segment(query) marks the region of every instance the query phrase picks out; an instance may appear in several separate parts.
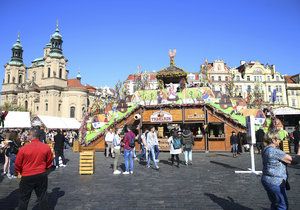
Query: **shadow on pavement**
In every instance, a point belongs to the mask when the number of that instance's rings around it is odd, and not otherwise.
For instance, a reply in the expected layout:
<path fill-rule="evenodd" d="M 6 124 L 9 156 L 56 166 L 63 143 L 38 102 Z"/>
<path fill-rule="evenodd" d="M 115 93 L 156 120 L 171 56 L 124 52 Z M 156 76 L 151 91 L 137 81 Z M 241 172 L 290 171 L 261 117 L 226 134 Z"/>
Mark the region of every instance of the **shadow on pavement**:
<path fill-rule="evenodd" d="M 246 170 L 238 167 L 232 166 L 228 164 L 214 161 L 210 161 L 210 163 L 211 163 L 222 166 L 229 169 L 233 169 Z"/>
<path fill-rule="evenodd" d="M 244 206 L 235 202 L 231 197 L 228 197 L 228 199 L 222 198 L 217 196 L 213 194 L 207 193 L 205 193 L 203 194 L 210 198 L 213 202 L 219 205 L 222 209 L 227 210 L 232 210 L 236 209 L 241 210 L 251 210 L 253 209 Z"/>
<path fill-rule="evenodd" d="M 60 188 L 58 187 L 52 189 L 52 192 L 48 193 L 48 202 L 49 210 L 54 210 L 59 198 L 64 196 L 65 194 L 65 192 L 60 190 Z M 33 210 L 39 210 L 39 207 L 37 203 L 33 208 Z"/>
<path fill-rule="evenodd" d="M 2 199 L 0 199 L 0 207 L 1 209 L 5 209 L 8 210 L 17 208 L 18 204 L 19 194 L 19 189 L 15 189 L 17 190 L 12 191 L 8 196 Z"/>

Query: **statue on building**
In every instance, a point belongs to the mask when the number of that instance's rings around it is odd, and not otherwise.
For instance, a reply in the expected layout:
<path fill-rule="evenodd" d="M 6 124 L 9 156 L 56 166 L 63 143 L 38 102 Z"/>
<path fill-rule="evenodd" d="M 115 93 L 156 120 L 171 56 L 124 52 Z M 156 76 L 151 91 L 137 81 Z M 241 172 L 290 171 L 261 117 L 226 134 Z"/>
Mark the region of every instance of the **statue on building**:
<path fill-rule="evenodd" d="M 174 57 L 175 59 L 176 53 L 176 49 L 171 50 L 170 48 L 169 52 L 170 62 L 170 66 L 174 66 L 175 64 Z"/>

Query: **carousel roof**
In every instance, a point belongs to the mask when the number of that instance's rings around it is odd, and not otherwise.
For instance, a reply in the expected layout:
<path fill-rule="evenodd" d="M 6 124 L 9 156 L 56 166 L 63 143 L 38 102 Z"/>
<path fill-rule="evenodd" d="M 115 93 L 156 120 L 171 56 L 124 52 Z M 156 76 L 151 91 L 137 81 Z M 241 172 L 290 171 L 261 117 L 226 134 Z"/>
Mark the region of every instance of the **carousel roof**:
<path fill-rule="evenodd" d="M 159 79 L 166 78 L 170 78 L 174 77 L 177 78 L 182 77 L 186 77 L 187 75 L 187 73 L 182 69 L 174 65 L 170 65 L 170 66 L 159 71 L 156 76 L 158 80 Z"/>

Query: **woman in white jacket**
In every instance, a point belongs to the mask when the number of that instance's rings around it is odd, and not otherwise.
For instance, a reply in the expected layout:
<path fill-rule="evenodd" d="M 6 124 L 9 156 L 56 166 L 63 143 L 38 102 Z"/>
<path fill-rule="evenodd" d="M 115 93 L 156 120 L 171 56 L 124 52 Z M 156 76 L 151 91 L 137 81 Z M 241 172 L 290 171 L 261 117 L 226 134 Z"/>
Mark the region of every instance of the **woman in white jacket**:
<path fill-rule="evenodd" d="M 179 167 L 180 160 L 179 159 L 179 154 L 183 153 L 182 152 L 181 143 L 182 142 L 181 138 L 175 130 L 172 131 L 172 135 L 168 140 L 168 142 L 170 146 L 170 152 L 171 156 L 172 166 L 174 165 L 174 157 L 176 157 L 177 165 L 175 166 Z"/>

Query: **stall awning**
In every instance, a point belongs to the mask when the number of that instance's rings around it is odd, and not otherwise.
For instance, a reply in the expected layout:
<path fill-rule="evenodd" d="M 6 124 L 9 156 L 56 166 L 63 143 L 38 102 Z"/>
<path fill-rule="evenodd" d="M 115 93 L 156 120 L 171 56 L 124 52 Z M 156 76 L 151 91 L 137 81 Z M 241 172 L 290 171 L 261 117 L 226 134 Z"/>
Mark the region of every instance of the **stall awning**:
<path fill-rule="evenodd" d="M 300 109 L 298 109 L 290 107 L 279 107 L 281 108 L 277 108 L 273 110 L 273 113 L 276 115 L 300 115 Z"/>
<path fill-rule="evenodd" d="M 31 113 L 27 112 L 9 111 L 5 119 L 4 124 L 4 128 L 30 128 L 31 126 L 30 118 L 30 114 Z"/>
<path fill-rule="evenodd" d="M 73 118 L 67 118 L 48 116 L 39 115 L 32 121 L 35 121 L 35 123 L 39 120 L 46 128 L 51 129 L 79 129 L 81 124 L 75 119 Z"/>

